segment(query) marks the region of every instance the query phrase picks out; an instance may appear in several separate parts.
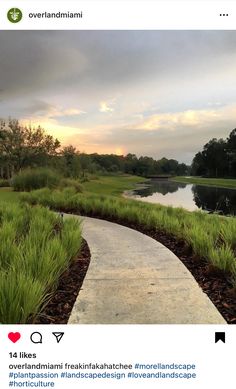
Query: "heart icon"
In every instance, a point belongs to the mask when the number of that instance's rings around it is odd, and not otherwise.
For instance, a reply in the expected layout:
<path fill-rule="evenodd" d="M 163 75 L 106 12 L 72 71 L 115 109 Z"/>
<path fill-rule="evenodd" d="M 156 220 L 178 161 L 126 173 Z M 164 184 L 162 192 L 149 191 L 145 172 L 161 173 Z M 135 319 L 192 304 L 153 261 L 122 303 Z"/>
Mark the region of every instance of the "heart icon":
<path fill-rule="evenodd" d="M 8 338 L 14 343 L 15 343 L 20 339 L 21 335 L 19 332 L 15 332 L 14 334 L 14 332 L 10 332 L 8 335 Z"/>

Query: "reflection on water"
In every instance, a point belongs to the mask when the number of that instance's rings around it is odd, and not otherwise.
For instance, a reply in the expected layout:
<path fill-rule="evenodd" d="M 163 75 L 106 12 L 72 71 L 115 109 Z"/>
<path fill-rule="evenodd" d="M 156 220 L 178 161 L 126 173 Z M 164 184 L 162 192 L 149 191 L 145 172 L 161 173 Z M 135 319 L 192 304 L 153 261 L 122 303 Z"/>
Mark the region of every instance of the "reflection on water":
<path fill-rule="evenodd" d="M 136 190 L 126 193 L 126 196 L 153 203 L 159 203 L 165 205 L 171 205 L 175 207 L 182 207 L 191 211 L 199 209 L 210 211 L 216 211 L 220 213 L 236 215 L 236 190 L 206 186 L 187 184 L 166 180 L 156 180 L 143 184 L 139 184 Z"/>
<path fill-rule="evenodd" d="M 156 193 L 159 193 L 163 195 L 167 195 L 169 193 L 173 193 L 177 192 L 180 188 L 186 188 L 186 184 L 182 183 L 178 183 L 173 181 L 166 180 L 162 179 L 164 180 L 160 180 L 150 181 L 150 183 L 141 184 L 139 189 L 135 190 L 135 194 L 137 194 L 141 196 L 142 197 L 147 197 L 151 196 Z"/>
<path fill-rule="evenodd" d="M 221 214 L 230 215 L 228 214 L 236 215 L 236 190 L 230 189 L 221 188 L 213 187 L 209 187 L 194 185 L 192 189 L 194 197 L 193 198 L 197 207 L 206 210 L 217 211 L 223 213 Z"/>

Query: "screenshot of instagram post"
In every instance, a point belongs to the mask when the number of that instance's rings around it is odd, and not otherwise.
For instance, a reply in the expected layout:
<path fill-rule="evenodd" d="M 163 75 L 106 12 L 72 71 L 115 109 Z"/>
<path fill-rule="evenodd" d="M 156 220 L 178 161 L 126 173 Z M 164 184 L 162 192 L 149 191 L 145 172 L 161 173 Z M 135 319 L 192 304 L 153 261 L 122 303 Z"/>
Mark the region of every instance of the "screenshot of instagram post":
<path fill-rule="evenodd" d="M 194 0 L 63 0 L 2 0 L 0 4 L 0 389 L 27 388 L 88 389 L 210 389 L 234 388 L 235 380 L 236 318 L 236 1 Z"/>

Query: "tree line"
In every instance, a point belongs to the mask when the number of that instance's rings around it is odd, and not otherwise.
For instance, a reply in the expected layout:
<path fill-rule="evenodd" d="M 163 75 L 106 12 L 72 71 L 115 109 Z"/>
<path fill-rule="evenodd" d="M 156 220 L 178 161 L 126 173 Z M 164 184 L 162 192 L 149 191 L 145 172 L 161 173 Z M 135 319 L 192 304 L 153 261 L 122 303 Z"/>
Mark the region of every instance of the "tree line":
<path fill-rule="evenodd" d="M 22 126 L 17 119 L 9 119 L 8 121 L 0 120 L 0 178 L 10 179 L 15 174 L 24 169 L 29 168 L 41 167 L 45 166 L 60 170 L 65 176 L 77 178 L 88 173 L 125 173 L 143 176 L 154 175 L 185 175 L 190 173 L 190 167 L 173 159 L 162 158 L 158 160 L 145 156 L 138 157 L 134 154 L 129 153 L 125 156 L 112 154 L 88 154 L 79 152 L 76 148 L 71 145 L 62 148 L 60 141 L 52 136 L 47 134 L 40 126 L 36 128 L 29 126 Z"/>
<path fill-rule="evenodd" d="M 236 177 L 236 128 L 230 132 L 229 136 L 225 139 L 220 138 L 220 139 L 213 138 L 206 144 L 204 146 L 202 151 L 197 153 L 194 158 L 191 167 L 191 174 L 195 176 L 201 176 L 218 178 L 231 177 Z"/>

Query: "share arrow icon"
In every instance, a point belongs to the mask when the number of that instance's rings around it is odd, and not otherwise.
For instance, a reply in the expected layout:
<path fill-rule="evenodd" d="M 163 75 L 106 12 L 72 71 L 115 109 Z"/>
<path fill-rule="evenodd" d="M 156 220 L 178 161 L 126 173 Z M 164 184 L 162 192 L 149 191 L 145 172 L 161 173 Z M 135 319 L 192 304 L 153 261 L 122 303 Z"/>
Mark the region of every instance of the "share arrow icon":
<path fill-rule="evenodd" d="M 57 343 L 59 343 L 64 335 L 64 332 L 52 332 L 52 334 L 56 337 Z"/>

